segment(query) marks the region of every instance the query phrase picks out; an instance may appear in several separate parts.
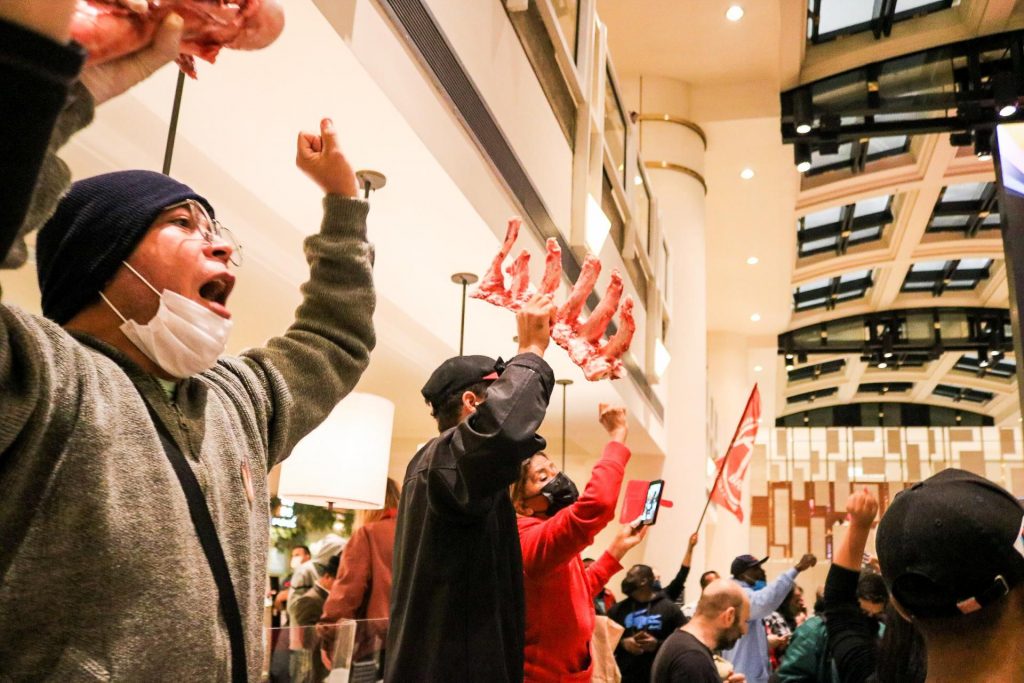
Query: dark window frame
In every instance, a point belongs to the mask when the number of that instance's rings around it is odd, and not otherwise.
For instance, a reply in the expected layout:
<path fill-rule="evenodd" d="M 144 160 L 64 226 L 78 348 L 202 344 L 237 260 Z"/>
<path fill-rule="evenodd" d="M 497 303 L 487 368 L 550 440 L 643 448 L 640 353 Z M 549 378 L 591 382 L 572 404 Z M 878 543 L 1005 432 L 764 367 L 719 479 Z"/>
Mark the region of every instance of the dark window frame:
<path fill-rule="evenodd" d="M 994 259 L 988 259 L 988 264 L 983 268 L 960 269 L 959 265 L 962 260 L 954 259 L 945 262 L 942 270 L 931 270 L 915 271 L 913 263 L 905 276 L 900 292 L 912 293 L 931 292 L 932 296 L 939 297 L 946 291 L 974 291 L 982 281 L 988 279 L 991 275 L 991 269 L 994 263 Z M 909 283 L 931 284 L 931 288 L 917 287 L 908 287 Z M 970 286 L 956 284 L 960 280 L 972 280 Z"/>
<path fill-rule="evenodd" d="M 961 233 L 968 238 L 973 238 L 983 230 L 1000 230 L 999 223 L 984 225 L 984 221 L 992 214 L 999 214 L 998 199 L 998 189 L 995 182 L 988 182 L 980 199 L 974 200 L 944 202 L 943 198 L 949 186 L 944 187 L 929 219 L 926 233 Z M 967 215 L 968 219 L 964 227 L 954 226 L 932 226 L 933 220 L 938 217 Z"/>
<path fill-rule="evenodd" d="M 892 0 L 891 4 L 884 1 L 875 3 L 875 9 L 871 20 L 834 30 L 823 34 L 819 33 L 816 17 L 820 17 L 822 3 L 826 0 L 808 0 L 808 42 L 814 45 L 818 45 L 847 36 L 872 31 L 877 39 L 883 36 L 888 37 L 893 24 L 927 14 L 949 9 L 953 6 L 953 0 L 938 0 L 923 6 L 900 12 L 895 12 L 896 0 Z M 836 3 L 849 0 L 831 0 Z"/>
<path fill-rule="evenodd" d="M 887 226 L 895 220 L 892 210 L 895 195 L 889 195 L 886 207 L 881 211 L 861 216 L 854 216 L 856 209 L 856 202 L 842 206 L 839 221 L 809 228 L 804 227 L 807 215 L 798 218 L 797 237 L 798 258 L 806 258 L 822 253 L 833 252 L 838 256 L 846 254 L 849 247 L 881 240 Z M 807 251 L 803 250 L 803 245 L 834 237 L 834 244 L 821 246 Z M 854 238 L 852 233 L 878 227 L 878 232 L 876 236 Z"/>
<path fill-rule="evenodd" d="M 995 397 L 994 393 L 954 385 L 944 384 L 938 384 L 934 389 L 932 393 L 933 395 L 951 399 L 955 402 L 968 401 L 973 403 L 986 404 Z"/>
<path fill-rule="evenodd" d="M 801 292 L 799 287 L 793 291 L 794 312 L 801 312 L 821 307 L 831 310 L 839 303 L 862 298 L 873 285 L 874 270 L 869 270 L 866 276 L 846 282 L 841 282 L 841 276 L 830 278 L 827 286 Z M 803 302 L 819 300 L 824 298 L 824 301 L 810 305 L 802 305 Z M 854 292 L 855 296 L 844 296 Z"/>

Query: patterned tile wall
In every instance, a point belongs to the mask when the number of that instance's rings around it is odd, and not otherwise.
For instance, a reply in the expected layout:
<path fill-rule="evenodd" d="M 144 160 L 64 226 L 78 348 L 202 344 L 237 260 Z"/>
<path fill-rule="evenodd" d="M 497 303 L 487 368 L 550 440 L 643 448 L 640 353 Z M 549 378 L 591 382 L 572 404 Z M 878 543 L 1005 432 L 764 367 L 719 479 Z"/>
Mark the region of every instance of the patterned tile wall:
<path fill-rule="evenodd" d="M 768 433 L 768 443 L 756 445 L 750 466 L 749 483 L 751 487 L 751 547 L 755 554 L 771 554 L 773 558 L 796 557 L 810 551 L 822 558 L 831 558 L 833 530 L 845 520 L 845 502 L 853 487 L 868 487 L 879 499 L 883 514 L 895 493 L 948 467 L 958 467 L 984 476 L 1024 498 L 1024 449 L 1020 430 L 989 427 L 953 428 L 915 428 L 777 428 Z"/>

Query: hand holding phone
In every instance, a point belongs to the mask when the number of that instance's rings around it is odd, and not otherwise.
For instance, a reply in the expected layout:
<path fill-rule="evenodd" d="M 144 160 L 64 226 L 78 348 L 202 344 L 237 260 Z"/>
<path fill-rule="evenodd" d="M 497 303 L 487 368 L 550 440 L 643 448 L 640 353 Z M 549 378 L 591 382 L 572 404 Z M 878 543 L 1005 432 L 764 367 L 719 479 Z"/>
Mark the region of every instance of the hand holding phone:
<path fill-rule="evenodd" d="M 662 495 L 664 488 L 664 480 L 659 479 L 650 482 L 648 487 L 643 511 L 640 520 L 640 525 L 651 525 L 655 524 L 660 507 Z"/>

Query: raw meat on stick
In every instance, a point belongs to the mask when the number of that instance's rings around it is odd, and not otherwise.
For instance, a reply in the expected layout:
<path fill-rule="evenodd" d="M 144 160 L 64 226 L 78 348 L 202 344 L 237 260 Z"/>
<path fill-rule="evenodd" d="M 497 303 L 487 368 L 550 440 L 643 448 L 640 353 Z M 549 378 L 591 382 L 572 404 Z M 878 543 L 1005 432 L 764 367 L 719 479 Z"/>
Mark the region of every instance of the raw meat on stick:
<path fill-rule="evenodd" d="M 633 301 L 628 295 L 623 298 L 623 281 L 617 270 L 612 272 L 609 285 L 600 303 L 586 320 L 580 320 L 583 309 L 600 273 L 601 263 L 595 256 L 587 255 L 579 277 L 566 301 L 558 310 L 551 335 L 556 344 L 566 349 L 574 363 L 582 368 L 587 379 L 593 381 L 605 378 L 620 378 L 623 373 L 622 357 L 628 349 L 635 330 L 635 322 L 632 315 Z M 518 236 L 522 220 L 515 216 L 509 220 L 503 244 L 477 288 L 471 296 L 511 310 L 519 310 L 538 290 L 529 281 L 529 254 L 525 249 L 506 269 L 502 269 Z M 561 282 L 561 250 L 554 238 L 548 238 L 545 269 L 539 292 L 553 295 Z M 615 334 L 607 342 L 602 339 L 617 309 L 621 321 Z"/>
<path fill-rule="evenodd" d="M 281 33 L 284 23 L 284 15 L 280 0 L 78 0 L 72 26 L 72 36 L 89 52 L 88 64 L 99 64 L 133 53 L 149 44 L 162 21 L 172 12 L 179 14 L 185 22 L 178 65 L 186 73 L 195 78 L 194 56 L 213 63 L 222 47 L 246 50 L 260 49 L 272 43 Z"/>

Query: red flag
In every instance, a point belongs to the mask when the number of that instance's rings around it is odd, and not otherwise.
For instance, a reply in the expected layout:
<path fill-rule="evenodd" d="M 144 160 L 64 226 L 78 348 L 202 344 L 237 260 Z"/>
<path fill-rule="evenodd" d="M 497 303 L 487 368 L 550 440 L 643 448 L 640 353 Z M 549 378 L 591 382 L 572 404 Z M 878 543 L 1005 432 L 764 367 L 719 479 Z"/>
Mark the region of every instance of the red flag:
<path fill-rule="evenodd" d="M 749 398 L 738 428 L 726 454 L 715 462 L 718 476 L 710 497 L 711 501 L 733 513 L 741 523 L 744 518 L 741 504 L 742 498 L 742 487 L 748 468 L 758 428 L 758 422 L 760 415 L 760 400 L 757 385 L 755 385 Z"/>

